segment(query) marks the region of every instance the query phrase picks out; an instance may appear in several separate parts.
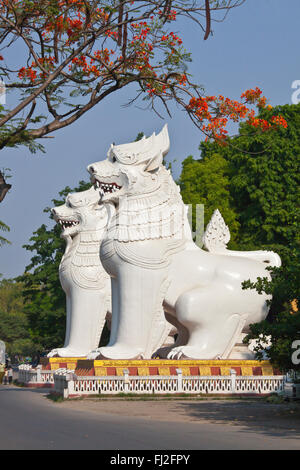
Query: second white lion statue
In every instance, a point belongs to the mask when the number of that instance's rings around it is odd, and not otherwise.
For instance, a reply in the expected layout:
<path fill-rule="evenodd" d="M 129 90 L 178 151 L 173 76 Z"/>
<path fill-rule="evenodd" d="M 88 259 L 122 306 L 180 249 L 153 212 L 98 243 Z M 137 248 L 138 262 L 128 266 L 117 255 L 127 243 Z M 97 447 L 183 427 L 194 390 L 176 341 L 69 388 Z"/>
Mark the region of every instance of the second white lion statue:
<path fill-rule="evenodd" d="M 93 186 L 88 190 L 67 195 L 65 204 L 52 209 L 53 217 L 62 227 L 62 236 L 66 241 L 66 249 L 59 267 L 59 277 L 66 296 L 67 316 L 65 342 L 64 347 L 53 349 L 47 356 L 72 357 L 85 357 L 92 350 L 98 347 L 107 314 L 111 313 L 111 299 L 110 278 L 104 269 L 100 261 L 99 252 L 100 246 L 107 223 L 108 216 L 106 208 L 99 204 L 99 194 Z"/>
<path fill-rule="evenodd" d="M 160 343 L 165 328 L 164 310 L 189 332 L 186 344 L 173 348 L 169 354 L 169 358 L 211 359 L 228 357 L 241 332 L 247 330 L 249 324 L 263 320 L 268 313 L 267 296 L 252 290 L 243 290 L 241 283 L 247 279 L 256 280 L 258 276 L 269 276 L 266 265 L 280 265 L 280 257 L 274 252 L 227 252 L 213 253 L 198 248 L 193 242 L 180 192 L 170 173 L 161 163 L 169 148 L 168 131 L 166 125 L 160 133 L 133 143 L 111 146 L 107 160 L 91 164 L 88 168 L 93 183 L 98 186 L 103 194 L 102 202 L 109 207 L 108 229 L 101 245 L 101 262 L 112 279 L 112 335 L 108 345 L 99 349 L 100 357 L 110 359 L 149 358 L 156 344 Z"/>

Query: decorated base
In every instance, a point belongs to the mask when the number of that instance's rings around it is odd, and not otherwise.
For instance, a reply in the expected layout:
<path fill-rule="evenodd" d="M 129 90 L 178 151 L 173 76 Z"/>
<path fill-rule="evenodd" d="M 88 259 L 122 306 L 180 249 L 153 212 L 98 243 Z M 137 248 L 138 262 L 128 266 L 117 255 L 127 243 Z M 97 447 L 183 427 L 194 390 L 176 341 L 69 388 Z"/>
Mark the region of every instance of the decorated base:
<path fill-rule="evenodd" d="M 273 368 L 269 361 L 245 360 L 232 359 L 220 360 L 167 360 L 163 359 L 143 360 L 89 360 L 82 358 L 59 358 L 42 358 L 41 363 L 44 370 L 56 370 L 60 368 L 74 369 L 77 376 L 122 376 L 124 369 L 128 369 L 129 375 L 136 376 L 159 375 L 164 376 L 177 375 L 176 369 L 181 369 L 184 376 L 226 376 L 230 375 L 230 369 L 235 370 L 237 375 L 246 376 L 267 376 L 280 375 L 280 371 Z"/>

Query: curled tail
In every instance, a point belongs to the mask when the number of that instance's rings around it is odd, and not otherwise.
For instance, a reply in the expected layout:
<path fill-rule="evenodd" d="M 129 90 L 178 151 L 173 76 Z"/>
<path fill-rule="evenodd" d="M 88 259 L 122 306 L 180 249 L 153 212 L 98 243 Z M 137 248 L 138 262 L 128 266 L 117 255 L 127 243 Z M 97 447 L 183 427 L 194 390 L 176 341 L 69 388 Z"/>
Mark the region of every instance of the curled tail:
<path fill-rule="evenodd" d="M 281 265 L 281 260 L 278 254 L 272 251 L 265 251 L 261 250 L 257 251 L 246 251 L 242 252 L 238 251 L 227 250 L 219 254 L 223 254 L 231 256 L 236 256 L 250 258 L 268 264 L 269 266 L 276 267 L 280 267 Z"/>
<path fill-rule="evenodd" d="M 269 265 L 273 267 L 281 267 L 281 260 L 278 254 L 272 251 L 266 251 L 262 250 L 254 251 L 235 251 L 227 249 L 227 245 L 230 239 L 230 232 L 219 210 L 217 208 L 213 214 L 203 236 L 203 240 L 204 246 L 209 252 L 224 255 L 242 257 L 253 259 Z"/>

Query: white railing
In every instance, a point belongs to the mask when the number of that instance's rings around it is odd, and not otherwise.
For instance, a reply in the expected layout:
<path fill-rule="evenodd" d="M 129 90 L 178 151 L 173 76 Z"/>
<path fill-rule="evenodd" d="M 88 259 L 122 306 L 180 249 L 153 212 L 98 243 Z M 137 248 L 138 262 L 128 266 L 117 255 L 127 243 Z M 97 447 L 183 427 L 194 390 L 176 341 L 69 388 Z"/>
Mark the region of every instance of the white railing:
<path fill-rule="evenodd" d="M 284 382 L 285 376 L 271 376 L 249 377 L 244 377 L 240 376 L 236 378 L 236 393 L 240 394 L 244 393 L 265 394 L 282 392 L 284 388 Z"/>
<path fill-rule="evenodd" d="M 23 364 L 18 367 L 18 379 L 17 377 L 18 382 L 30 385 L 47 384 L 54 384 L 54 379 L 53 375 L 54 371 L 48 370 L 42 370 L 41 366 L 37 366 L 36 368 L 32 368 L 32 366 L 27 364 Z"/>
<path fill-rule="evenodd" d="M 62 370 L 54 373 L 54 392 L 61 394 L 65 397 L 85 395 L 93 395 L 140 394 L 249 394 L 263 394 L 278 393 L 283 391 L 285 380 L 285 376 L 237 376 L 236 371 L 232 370 L 230 376 L 183 376 L 181 370 L 177 368 L 177 375 L 171 376 L 129 376 L 128 370 L 124 369 L 124 376 L 92 376 L 78 377 L 71 371 Z"/>
<path fill-rule="evenodd" d="M 74 370 L 60 369 L 54 371 L 53 377 L 54 381 L 54 388 L 53 392 L 57 394 L 61 395 L 65 398 L 68 398 L 71 394 L 74 395 L 74 393 L 69 393 L 73 391 L 73 389 L 72 385 L 74 382 L 75 377 Z"/>
<path fill-rule="evenodd" d="M 18 367 L 18 381 L 22 383 L 27 383 L 35 381 L 36 383 L 36 370 L 32 369 L 32 367 L 31 365 L 23 364 Z"/>
<path fill-rule="evenodd" d="M 209 394 L 225 394 L 234 393 L 233 388 L 234 390 L 233 381 L 233 376 L 215 376 L 203 377 L 196 376 L 192 377 L 183 377 L 182 382 L 182 389 L 183 393 Z"/>
<path fill-rule="evenodd" d="M 128 378 L 128 384 L 125 383 L 125 393 L 144 394 L 150 394 L 154 393 L 161 394 L 169 394 L 178 393 L 178 376 L 133 376 Z"/>

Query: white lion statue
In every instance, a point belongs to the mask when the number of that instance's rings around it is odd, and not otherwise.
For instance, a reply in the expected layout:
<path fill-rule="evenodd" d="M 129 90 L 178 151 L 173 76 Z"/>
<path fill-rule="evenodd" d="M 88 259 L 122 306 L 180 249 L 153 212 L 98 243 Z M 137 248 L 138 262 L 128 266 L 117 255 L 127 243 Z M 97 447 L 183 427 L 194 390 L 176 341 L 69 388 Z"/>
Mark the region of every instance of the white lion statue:
<path fill-rule="evenodd" d="M 110 278 L 104 269 L 100 261 L 99 252 L 100 245 L 106 228 L 108 217 L 107 210 L 103 205 L 99 205 L 99 194 L 93 186 L 88 190 L 67 195 L 65 204 L 52 209 L 54 218 L 62 227 L 61 237 L 66 240 L 66 249 L 61 261 L 59 269 L 60 282 L 66 295 L 67 318 L 66 323 L 66 331 L 64 347 L 53 349 L 47 357 L 57 356 L 62 357 L 84 357 L 92 350 L 98 347 L 107 314 L 111 312 L 111 299 Z"/>
<path fill-rule="evenodd" d="M 280 257 L 274 252 L 227 252 L 225 248 L 219 252 L 208 252 L 194 245 L 180 192 L 169 171 L 163 166 L 162 162 L 169 149 L 168 131 L 166 125 L 160 133 L 133 143 L 111 146 L 106 160 L 89 165 L 88 169 L 93 183 L 101 189 L 102 203 L 108 207 L 108 225 L 100 250 L 101 262 L 112 279 L 112 332 L 109 344 L 96 350 L 101 358 L 116 359 L 150 358 L 156 345 L 160 345 L 165 329 L 164 311 L 188 332 L 186 344 L 173 347 L 168 354 L 169 358 L 211 359 L 228 357 L 241 333 L 247 331 L 249 324 L 263 320 L 268 312 L 267 295 L 259 295 L 255 290 L 242 290 L 241 282 L 247 279 L 256 280 L 258 276 L 269 276 L 266 266 L 280 265 Z"/>

